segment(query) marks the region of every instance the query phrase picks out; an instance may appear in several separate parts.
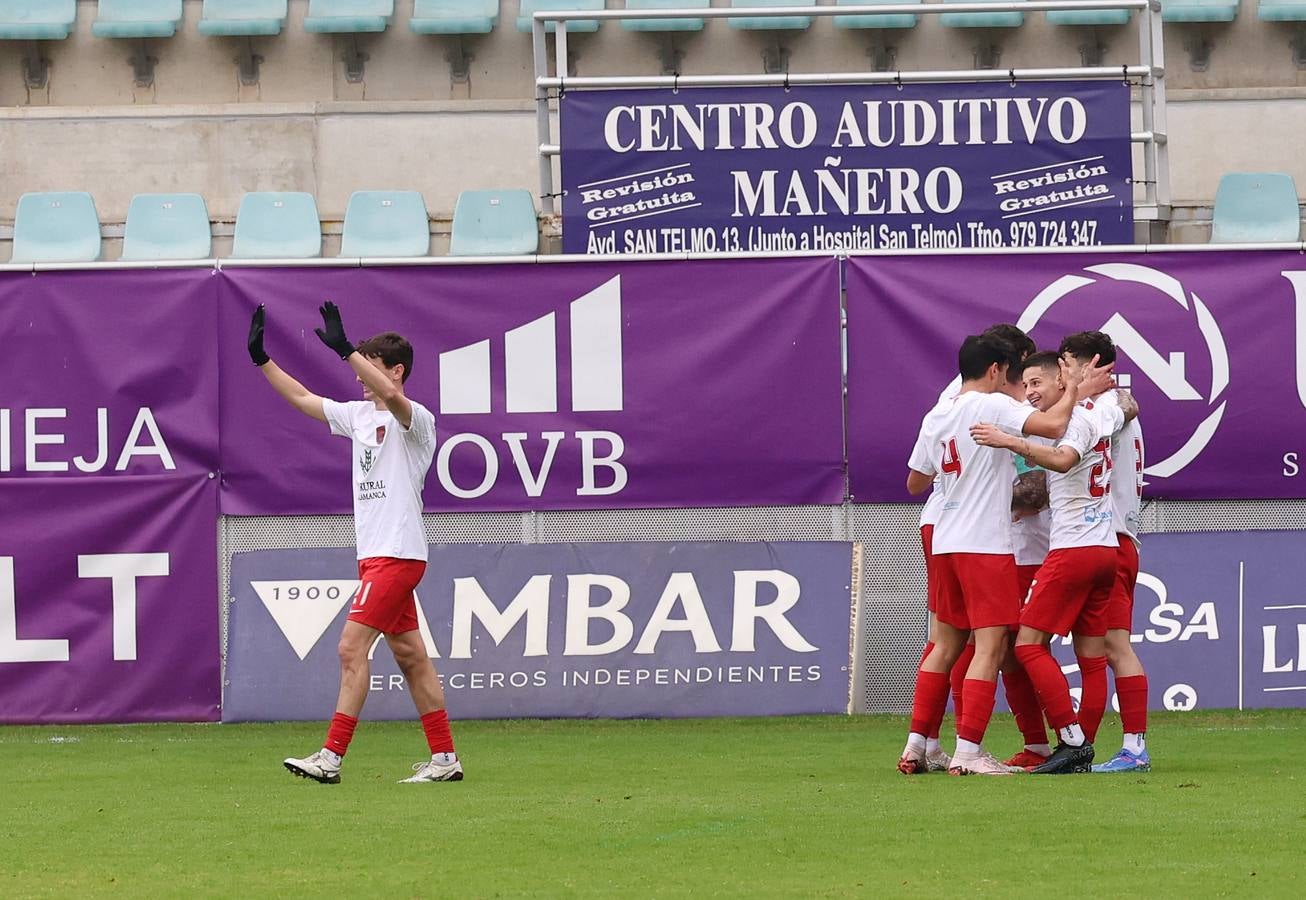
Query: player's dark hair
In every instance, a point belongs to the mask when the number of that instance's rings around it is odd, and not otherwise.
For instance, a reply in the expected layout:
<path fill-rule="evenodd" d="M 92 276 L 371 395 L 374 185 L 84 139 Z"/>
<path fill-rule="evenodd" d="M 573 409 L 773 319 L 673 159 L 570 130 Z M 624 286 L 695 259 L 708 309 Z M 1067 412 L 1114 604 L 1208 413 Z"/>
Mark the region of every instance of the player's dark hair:
<path fill-rule="evenodd" d="M 380 359 L 387 368 L 403 363 L 404 369 L 401 380 L 405 383 L 411 374 L 414 356 L 413 348 L 407 340 L 396 332 L 384 332 L 364 340 L 355 349 L 366 358 Z"/>
<path fill-rule="evenodd" d="M 983 377 L 992 364 L 1004 365 L 1009 363 L 1012 352 L 1011 346 L 1006 342 L 993 337 L 978 335 L 971 335 L 964 340 L 958 354 L 958 366 L 961 377 L 966 381 L 976 380 Z"/>
<path fill-rule="evenodd" d="M 1090 362 L 1095 355 L 1099 357 L 1099 364 L 1106 365 L 1116 361 L 1116 348 L 1110 336 L 1100 331 L 1085 331 L 1066 336 L 1059 345 L 1058 354 L 1063 355 L 1068 352 L 1076 359 L 1085 362 Z"/>
<path fill-rule="evenodd" d="M 983 332 L 982 336 L 996 338 L 1008 344 L 1012 351 L 1008 371 L 1008 382 L 1014 384 L 1020 383 L 1023 360 L 1037 350 L 1035 342 L 1024 332 L 1014 324 L 1006 323 L 999 323 L 991 326 Z"/>
<path fill-rule="evenodd" d="M 1051 351 L 1040 351 L 1027 356 L 1022 363 L 1022 371 L 1026 371 L 1032 368 L 1039 368 L 1055 372 L 1059 371 L 1060 366 L 1058 353 Z"/>

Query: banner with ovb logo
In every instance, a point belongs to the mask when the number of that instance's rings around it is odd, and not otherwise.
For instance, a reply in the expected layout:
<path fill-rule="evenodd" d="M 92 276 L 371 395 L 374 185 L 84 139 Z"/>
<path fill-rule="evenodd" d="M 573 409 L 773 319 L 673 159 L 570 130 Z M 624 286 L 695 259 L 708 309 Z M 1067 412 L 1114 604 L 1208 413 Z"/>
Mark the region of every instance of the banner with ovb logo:
<path fill-rule="evenodd" d="M 223 512 L 236 515 L 340 513 L 351 511 L 349 444 L 287 406 L 250 363 L 242 340 L 255 307 L 267 303 L 267 352 L 312 391 L 338 400 L 362 399 L 356 376 L 312 335 L 324 299 L 338 302 L 351 340 L 394 329 L 410 339 L 416 354 L 406 393 L 437 416 L 437 451 L 424 491 L 427 510 L 503 510 L 841 503 L 843 495 L 838 262 L 816 259 L 333 269 L 230 269 L 220 283 L 223 449 Z"/>

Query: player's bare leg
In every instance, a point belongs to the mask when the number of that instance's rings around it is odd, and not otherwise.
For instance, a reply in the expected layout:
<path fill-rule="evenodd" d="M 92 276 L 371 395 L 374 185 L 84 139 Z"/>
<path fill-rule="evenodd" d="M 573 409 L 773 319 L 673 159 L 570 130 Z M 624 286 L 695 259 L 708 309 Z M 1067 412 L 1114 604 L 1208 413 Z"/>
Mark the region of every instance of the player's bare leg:
<path fill-rule="evenodd" d="M 958 740 L 950 774 L 1009 774 L 1014 771 L 984 752 L 982 742 L 994 706 L 997 673 L 1007 653 L 1010 636 L 1009 628 L 1005 625 L 974 629 L 974 653 L 965 675 L 963 718 L 957 725 Z"/>
<path fill-rule="evenodd" d="M 1099 773 L 1113 773 L 1150 770 L 1150 758 L 1146 749 L 1145 737 L 1147 721 L 1148 682 L 1142 663 L 1133 649 L 1129 631 L 1125 629 L 1110 629 L 1106 637 L 1106 657 L 1114 675 L 1124 736 L 1122 750 L 1109 761 L 1093 767 L 1093 771 Z"/>
<path fill-rule="evenodd" d="M 946 708 L 949 686 L 948 674 L 968 640 L 969 632 L 936 620 L 933 635 L 933 647 L 923 660 L 918 671 L 914 697 L 911 727 L 907 744 L 898 763 L 899 770 L 905 774 L 921 774 L 927 771 L 926 746 L 928 735 L 935 732 Z"/>
<path fill-rule="evenodd" d="M 341 669 L 340 687 L 336 707 L 323 749 L 305 758 L 289 758 L 284 761 L 285 767 L 294 774 L 324 783 L 339 783 L 341 762 L 351 740 L 368 693 L 370 670 L 368 652 L 380 633 L 377 629 L 354 621 L 346 621 L 338 646 Z"/>
<path fill-rule="evenodd" d="M 446 709 L 444 691 L 435 668 L 427 653 L 419 631 L 413 630 L 400 634 L 386 635 L 386 640 L 405 679 L 422 723 L 432 758 L 413 766 L 415 774 L 403 781 L 409 783 L 463 780 L 463 770 L 455 752 Z"/>

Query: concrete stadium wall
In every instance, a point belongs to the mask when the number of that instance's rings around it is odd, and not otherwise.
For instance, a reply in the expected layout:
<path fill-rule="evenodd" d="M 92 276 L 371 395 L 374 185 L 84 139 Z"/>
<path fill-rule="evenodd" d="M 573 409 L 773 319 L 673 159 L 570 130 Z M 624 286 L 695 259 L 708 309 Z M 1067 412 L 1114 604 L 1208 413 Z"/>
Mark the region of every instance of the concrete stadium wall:
<path fill-rule="evenodd" d="M 458 190 L 492 186 L 537 189 L 530 38 L 515 29 L 518 0 L 502 1 L 499 25 L 492 34 L 465 38 L 414 35 L 407 26 L 412 0 L 398 0 L 396 18 L 386 33 L 356 37 L 309 34 L 302 29 L 307 0 L 290 0 L 290 21 L 281 35 L 268 39 L 209 38 L 197 34 L 200 0 L 186 0 L 184 23 L 175 38 L 144 41 L 99 39 L 91 34 L 95 3 L 81 2 L 76 32 L 68 41 L 0 44 L 0 244 L 8 243 L 17 196 L 27 190 L 87 189 L 95 196 L 106 237 L 104 259 L 116 258 L 128 201 L 138 191 L 197 191 L 205 196 L 215 227 L 215 253 L 226 254 L 239 197 L 250 190 L 306 190 L 316 194 L 326 234 L 324 253 L 334 255 L 349 193 L 370 187 L 422 190 L 433 219 L 432 253 L 445 253 L 453 207 Z M 1246 3 L 1233 24 L 1166 28 L 1174 221 L 1167 237 L 1174 242 L 1206 241 L 1215 186 L 1224 171 L 1285 171 L 1306 186 L 1306 162 L 1295 150 L 1306 138 L 1306 77 L 1292 62 L 1291 27 L 1256 21 L 1254 4 Z M 1084 29 L 1057 27 L 1030 13 L 1022 29 L 984 31 L 943 28 L 932 16 L 904 33 L 842 31 L 819 19 L 808 32 L 741 32 L 714 21 L 701 33 L 664 38 L 625 31 L 613 22 L 571 40 L 573 73 L 657 74 L 668 53 L 680 52 L 682 72 L 761 72 L 765 55 L 780 53 L 792 72 L 864 70 L 873 65 L 867 54 L 878 34 L 893 47 L 898 67 L 971 68 L 979 41 L 999 41 L 1002 67 L 1075 65 L 1086 40 L 1099 40 L 1110 63 L 1137 60 L 1136 28 Z M 42 91 L 25 87 L 22 61 L 39 56 L 49 61 L 49 80 Z M 258 85 L 241 85 L 234 58 L 249 49 L 263 58 Z M 131 56 L 157 57 L 153 85 L 134 86 Z M 368 54 L 363 81 L 349 83 L 341 57 L 356 50 Z M 460 49 L 472 55 L 467 81 L 453 81 L 447 57 Z M 1208 71 L 1193 71 L 1185 46 L 1211 45 Z M 546 250 L 557 225 L 545 222 Z"/>

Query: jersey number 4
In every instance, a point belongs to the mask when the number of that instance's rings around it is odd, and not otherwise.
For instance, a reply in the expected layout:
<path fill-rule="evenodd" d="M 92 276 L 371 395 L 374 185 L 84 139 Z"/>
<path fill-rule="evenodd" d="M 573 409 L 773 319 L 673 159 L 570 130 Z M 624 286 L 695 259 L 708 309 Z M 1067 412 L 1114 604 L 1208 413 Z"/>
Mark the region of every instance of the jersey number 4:
<path fill-rule="evenodd" d="M 1090 471 L 1089 488 L 1090 495 L 1095 498 L 1100 498 L 1110 493 L 1110 479 L 1113 465 L 1110 453 L 1110 440 L 1103 439 L 1092 449 L 1102 454 L 1102 462 L 1092 467 Z"/>
<path fill-rule="evenodd" d="M 943 450 L 941 464 L 941 471 L 945 473 L 960 477 L 962 473 L 962 460 L 957 449 L 955 438 L 950 438 L 947 442 L 942 442 Z"/>

